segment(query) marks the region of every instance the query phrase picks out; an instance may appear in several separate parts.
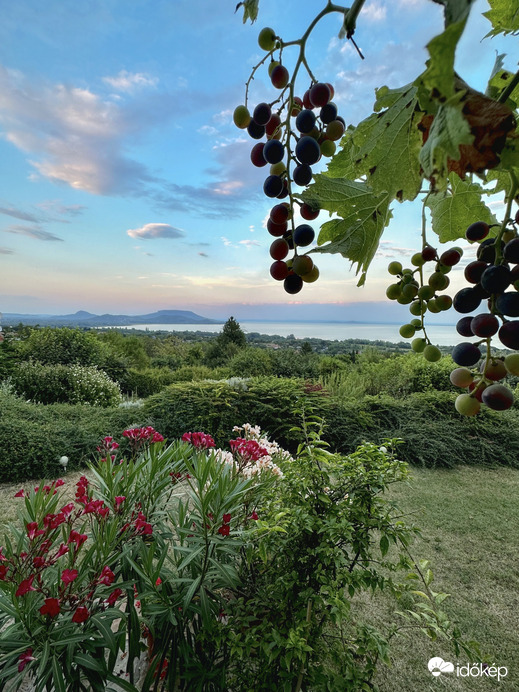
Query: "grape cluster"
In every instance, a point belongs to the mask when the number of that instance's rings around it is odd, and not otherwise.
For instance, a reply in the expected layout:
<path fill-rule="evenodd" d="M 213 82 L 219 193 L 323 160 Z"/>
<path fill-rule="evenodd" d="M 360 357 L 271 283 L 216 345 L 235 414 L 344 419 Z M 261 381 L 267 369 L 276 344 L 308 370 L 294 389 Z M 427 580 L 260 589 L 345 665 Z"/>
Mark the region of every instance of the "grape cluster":
<path fill-rule="evenodd" d="M 438 347 L 432 344 L 426 334 L 424 323 L 424 316 L 426 312 L 437 313 L 451 309 L 453 300 L 449 295 L 440 293 L 449 287 L 450 280 L 447 275 L 455 265 L 459 263 L 463 253 L 462 248 L 454 247 L 446 250 L 439 256 L 436 249 L 429 245 L 425 245 L 422 251 L 414 254 L 411 258 L 411 267 L 403 268 L 401 263 L 396 261 L 391 262 L 388 267 L 388 272 L 398 278 L 397 282 L 390 285 L 386 291 L 387 297 L 402 304 L 409 304 L 409 312 L 415 317 L 400 328 L 399 333 L 404 338 L 413 338 L 418 331 L 424 334 L 413 339 L 411 346 L 414 351 L 423 354 L 426 360 L 436 363 L 441 357 L 441 353 Z M 434 263 L 434 269 L 425 282 L 424 266 L 428 263 Z"/>
<path fill-rule="evenodd" d="M 496 335 L 503 346 L 513 350 L 519 350 L 519 320 L 510 318 L 519 318 L 519 239 L 515 228 L 519 221 L 519 211 L 514 220 L 504 232 L 495 237 L 488 237 L 491 228 L 481 220 L 471 224 L 465 234 L 468 241 L 478 242 L 477 259 L 467 265 L 464 272 L 465 279 L 469 285 L 456 293 L 453 300 L 454 310 L 463 315 L 456 324 L 458 334 L 467 338 L 478 338 L 477 342 L 461 342 L 453 348 L 452 357 L 458 367 L 451 374 L 451 382 L 455 385 L 469 390 L 459 395 L 456 401 L 456 409 L 464 415 L 477 415 L 482 403 L 494 410 L 506 410 L 512 406 L 514 399 L 512 391 L 500 382 L 508 375 L 519 375 L 519 353 L 509 354 L 503 358 L 491 354 L 491 339 Z M 483 343 L 487 346 L 484 358 L 480 348 Z"/>
<path fill-rule="evenodd" d="M 316 204 L 310 205 L 295 199 L 294 186 L 305 187 L 312 181 L 313 173 L 312 168 L 323 156 L 330 157 L 336 152 L 336 141 L 343 136 L 345 129 L 345 120 L 339 116 L 337 107 L 333 101 L 334 90 L 331 84 L 313 80 L 303 97 L 294 96 L 295 73 L 291 76 L 281 61 L 282 43 L 273 30 L 267 27 L 260 32 L 257 43 L 271 56 L 268 72 L 272 85 L 282 93 L 271 103 L 258 103 L 251 113 L 246 105 L 240 105 L 234 110 L 233 120 L 237 127 L 247 130 L 250 137 L 259 141 L 252 147 L 250 156 L 252 164 L 258 167 L 271 166 L 263 185 L 263 190 L 266 196 L 273 199 L 288 201 L 278 203 L 271 209 L 267 225 L 268 232 L 275 238 L 270 245 L 270 256 L 274 260 L 270 268 L 272 278 L 283 282 L 285 291 L 296 295 L 302 288 L 304 283 L 313 283 L 319 276 L 319 271 L 309 254 L 301 254 L 301 248 L 309 248 L 315 239 L 315 231 L 308 222 L 317 219 L 320 210 Z M 294 222 L 294 211 L 297 203 L 303 222 L 296 226 Z M 279 60 L 274 60 L 274 53 L 279 49 Z"/>

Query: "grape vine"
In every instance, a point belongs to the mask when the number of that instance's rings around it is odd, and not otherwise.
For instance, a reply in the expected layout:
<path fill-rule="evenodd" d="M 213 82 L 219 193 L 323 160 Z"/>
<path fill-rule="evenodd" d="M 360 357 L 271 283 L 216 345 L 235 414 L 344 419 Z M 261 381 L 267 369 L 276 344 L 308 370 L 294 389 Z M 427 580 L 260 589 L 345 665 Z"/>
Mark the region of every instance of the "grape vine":
<path fill-rule="evenodd" d="M 329 13 L 341 13 L 344 22 L 339 37 L 354 42 L 360 60 L 364 57 L 353 40 L 357 22 L 361 22 L 364 0 L 355 0 L 349 9 L 328 1 L 298 40 L 284 41 L 270 26 L 260 30 L 257 43 L 265 53 L 246 81 L 244 102 L 234 112 L 234 123 L 257 141 L 251 150 L 251 164 L 260 167 L 270 165 L 262 190 L 275 201 L 266 228 L 272 236 L 270 273 L 292 295 L 320 276 L 314 258 L 321 253 L 339 253 L 356 265 L 361 286 L 392 214 L 392 204 L 423 199 L 421 246 L 410 260 L 410 268 L 393 261 L 388 269 L 395 281 L 387 289 L 388 298 L 408 305 L 413 318 L 400 329 L 401 336 L 413 339 L 412 348 L 434 363 L 442 354 L 428 337 L 424 315 L 453 308 L 463 315 L 456 327 L 458 334 L 477 340 L 454 347 L 453 358 L 457 366 L 451 376 L 453 384 L 467 389 L 456 400 L 456 410 L 465 415 L 476 415 L 482 404 L 499 411 L 510 407 L 514 399 L 510 389 L 500 383 L 508 374 L 519 375 L 519 352 L 501 357 L 491 350 L 494 335 L 506 349 L 519 350 L 519 298 L 519 211 L 513 207 L 519 203 L 519 137 L 517 131 L 519 96 L 519 76 L 504 69 L 503 55 L 496 58 L 485 94 L 475 91 L 454 72 L 455 49 L 464 30 L 474 0 L 436 0 L 444 6 L 445 30 L 426 45 L 430 56 L 423 71 L 413 82 L 398 89 L 377 88 L 373 114 L 355 126 L 347 125 L 334 102 L 334 86 L 314 75 L 306 53 L 307 39 L 318 23 Z M 477 259 L 464 269 L 468 285 L 451 297 L 448 293 L 450 271 L 460 260 L 464 251 L 457 246 L 437 249 L 437 245 L 461 239 L 478 244 Z M 492 27 L 489 35 L 519 33 L 519 13 L 502 0 L 490 0 L 490 10 L 485 14 Z M 259 69 L 266 69 L 275 93 L 272 102 L 249 107 L 250 87 Z M 506 210 L 499 221 L 484 202 L 487 195 L 501 194 Z M 257 18 L 259 0 L 246 0 L 237 5 L 243 8 L 245 21 Z M 332 218 L 321 224 L 317 239 L 311 223 L 295 223 L 297 209 L 304 222 L 318 221 L 321 210 L 329 212 Z M 299 51 L 290 73 L 283 61 L 289 49 Z M 314 166 L 324 157 L 328 159 L 326 171 L 316 172 Z M 434 242 L 426 237 L 431 231 L 439 238 Z"/>

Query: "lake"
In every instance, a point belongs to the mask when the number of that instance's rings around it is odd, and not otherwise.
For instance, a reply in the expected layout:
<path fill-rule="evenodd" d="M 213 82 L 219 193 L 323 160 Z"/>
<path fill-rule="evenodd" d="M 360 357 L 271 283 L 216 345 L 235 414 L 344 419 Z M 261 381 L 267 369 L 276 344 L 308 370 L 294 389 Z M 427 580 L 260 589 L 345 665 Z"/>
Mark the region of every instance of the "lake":
<path fill-rule="evenodd" d="M 406 341 L 399 334 L 400 324 L 379 324 L 335 322 L 296 322 L 238 321 L 244 333 L 256 332 L 261 334 L 285 336 L 292 335 L 299 339 L 312 338 L 320 338 L 326 340 L 364 339 L 372 341 L 381 340 L 395 343 Z M 218 333 L 224 325 L 204 324 L 141 324 L 125 326 L 124 329 L 131 329 L 157 331 L 189 331 L 212 332 Z M 439 346 L 453 346 L 461 340 L 453 325 L 433 325 L 426 326 L 428 335 L 432 342 Z"/>

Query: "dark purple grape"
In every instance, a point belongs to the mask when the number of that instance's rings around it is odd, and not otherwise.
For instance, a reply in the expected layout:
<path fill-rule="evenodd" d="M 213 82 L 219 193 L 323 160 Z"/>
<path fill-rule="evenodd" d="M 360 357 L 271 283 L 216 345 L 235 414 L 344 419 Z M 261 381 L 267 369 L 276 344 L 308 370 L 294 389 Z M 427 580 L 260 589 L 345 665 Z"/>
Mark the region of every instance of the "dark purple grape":
<path fill-rule="evenodd" d="M 474 291 L 472 287 L 468 287 L 460 290 L 453 298 L 453 306 L 456 311 L 460 313 L 468 313 L 477 309 L 481 303 L 481 299 Z"/>
<path fill-rule="evenodd" d="M 481 286 L 481 283 L 477 283 L 472 287 L 475 295 L 482 299 L 489 298 L 491 294 L 487 291 Z"/>
<path fill-rule="evenodd" d="M 267 163 L 263 156 L 263 151 L 265 143 L 259 141 L 252 149 L 250 155 L 251 162 L 257 167 L 264 167 Z"/>
<path fill-rule="evenodd" d="M 468 241 L 479 241 L 484 239 L 488 235 L 489 231 L 489 226 L 485 222 L 479 221 L 470 225 L 467 229 L 465 235 Z"/>
<path fill-rule="evenodd" d="M 283 179 L 282 184 L 282 188 L 281 192 L 277 195 L 277 198 L 282 199 L 286 198 L 289 194 L 288 188 L 288 184 L 286 179 Z"/>
<path fill-rule="evenodd" d="M 471 329 L 474 335 L 482 338 L 486 338 L 492 336 L 498 332 L 500 324 L 497 318 L 492 313 L 481 313 L 473 318 L 471 322 Z"/>
<path fill-rule="evenodd" d="M 280 224 L 274 223 L 270 217 L 267 222 L 267 229 L 270 234 L 276 237 L 283 236 L 287 229 L 287 222 Z"/>
<path fill-rule="evenodd" d="M 259 125 L 252 119 L 247 127 L 247 131 L 250 137 L 254 139 L 261 139 L 265 134 L 265 126 Z"/>
<path fill-rule="evenodd" d="M 457 322 L 456 327 L 457 332 L 462 336 L 466 337 L 470 337 L 474 336 L 471 328 L 471 324 L 473 317 L 471 316 L 467 316 L 462 318 Z"/>
<path fill-rule="evenodd" d="M 519 238 L 514 238 L 505 245 L 503 251 L 503 255 L 505 260 L 514 264 L 519 264 Z"/>
<path fill-rule="evenodd" d="M 286 241 L 288 243 L 290 251 L 291 250 L 293 250 L 295 246 L 294 243 L 293 236 L 291 231 L 287 231 L 283 236 L 283 237 Z"/>
<path fill-rule="evenodd" d="M 519 264 L 518 264 L 511 269 L 510 274 L 511 283 L 515 284 L 515 282 L 519 281 Z"/>
<path fill-rule="evenodd" d="M 296 120 L 296 126 L 299 132 L 306 134 L 311 132 L 314 127 L 316 122 L 316 118 L 315 114 L 312 110 L 308 109 L 304 109 L 297 115 Z"/>
<path fill-rule="evenodd" d="M 271 164 L 275 164 L 279 162 L 283 159 L 285 152 L 285 147 L 279 140 L 273 139 L 266 142 L 263 149 L 263 156 L 266 162 Z"/>
<path fill-rule="evenodd" d="M 473 284 L 477 284 L 480 280 L 483 273 L 488 266 L 488 264 L 484 262 L 476 260 L 476 261 L 471 262 L 465 267 L 464 274 L 465 278 L 469 283 Z"/>
<path fill-rule="evenodd" d="M 331 93 L 330 89 L 326 83 L 316 83 L 311 87 L 309 97 L 313 107 L 323 107 L 330 101 L 331 97 Z"/>
<path fill-rule="evenodd" d="M 299 162 L 303 164 L 313 165 L 318 161 L 321 155 L 320 151 L 320 147 L 317 141 L 313 137 L 307 136 L 303 136 L 298 142 L 295 149 L 296 156 Z"/>
<path fill-rule="evenodd" d="M 266 178 L 264 183 L 263 188 L 265 195 L 272 198 L 277 197 L 283 190 L 283 181 L 281 177 L 275 175 L 271 175 Z"/>
<path fill-rule="evenodd" d="M 276 205 L 271 209 L 270 213 L 270 217 L 275 224 L 281 224 L 287 221 L 289 217 L 289 206 L 285 203 L 281 203 Z"/>
<path fill-rule="evenodd" d="M 437 255 L 437 250 L 431 246 L 430 245 L 426 245 L 423 249 L 421 254 L 424 261 L 431 261 L 435 259 Z"/>
<path fill-rule="evenodd" d="M 493 384 L 485 388 L 482 395 L 482 402 L 491 409 L 501 411 L 509 409 L 513 405 L 514 399 L 513 392 L 508 388 L 501 384 Z"/>
<path fill-rule="evenodd" d="M 315 232 L 313 228 L 308 224 L 301 224 L 295 229 L 294 234 L 294 241 L 297 246 L 304 247 L 310 245 L 313 241 L 315 237 Z"/>
<path fill-rule="evenodd" d="M 498 296 L 496 303 L 497 310 L 503 315 L 511 317 L 519 317 L 519 293 L 514 291 L 512 292 L 504 293 Z"/>
<path fill-rule="evenodd" d="M 490 263 L 493 263 L 495 260 L 495 238 L 488 238 L 481 243 L 477 251 L 477 259 Z M 505 246 L 501 243 L 502 248 Z"/>
<path fill-rule="evenodd" d="M 503 265 L 496 265 L 498 266 L 491 265 L 483 273 L 481 279 L 481 285 L 483 289 L 491 293 L 502 293 L 510 284 L 510 272 L 509 268 Z"/>
<path fill-rule="evenodd" d="M 519 321 L 515 320 L 516 321 L 510 321 L 502 325 L 499 331 L 498 335 L 500 340 L 503 345 L 513 350 L 519 350 Z"/>
<path fill-rule="evenodd" d="M 252 115 L 253 120 L 257 125 L 264 126 L 267 124 L 271 117 L 271 107 L 266 103 L 259 103 L 255 108 Z"/>
<path fill-rule="evenodd" d="M 322 107 L 319 116 L 320 120 L 325 124 L 327 124 L 337 118 L 338 111 L 337 106 L 333 102 L 329 102 L 329 103 Z"/>
<path fill-rule="evenodd" d="M 294 168 L 293 173 L 293 180 L 296 185 L 302 186 L 306 186 L 311 182 L 312 178 L 312 171 L 311 167 L 307 164 L 300 164 Z"/>
<path fill-rule="evenodd" d="M 454 266 L 459 263 L 461 257 L 461 253 L 453 248 L 443 252 L 439 259 L 440 263 L 446 266 L 446 267 L 450 267 Z"/>
<path fill-rule="evenodd" d="M 303 285 L 303 281 L 301 277 L 294 273 L 287 276 L 284 280 L 284 290 L 290 294 L 295 294 L 302 290 Z"/>
<path fill-rule="evenodd" d="M 452 354 L 452 358 L 457 365 L 464 366 L 473 366 L 481 359 L 481 351 L 476 345 L 469 343 L 461 343 L 454 347 Z"/>

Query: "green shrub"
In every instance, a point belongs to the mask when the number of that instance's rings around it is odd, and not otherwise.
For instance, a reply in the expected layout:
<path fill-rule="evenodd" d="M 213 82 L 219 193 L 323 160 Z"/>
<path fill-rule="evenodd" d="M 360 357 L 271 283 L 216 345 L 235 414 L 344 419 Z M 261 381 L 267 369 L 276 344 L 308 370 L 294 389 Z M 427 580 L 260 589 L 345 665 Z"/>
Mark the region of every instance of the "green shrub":
<path fill-rule="evenodd" d="M 134 408 L 103 408 L 84 405 L 53 404 L 46 406 L 26 402 L 4 391 L 0 391 L 0 448 L 2 452 L 0 459 L 0 482 L 11 482 L 33 478 L 55 477 L 62 473 L 62 469 L 58 462 L 60 457 L 64 455 L 69 457 L 69 469 L 77 469 L 83 466 L 86 460 L 90 459 L 101 439 L 107 435 L 120 437 L 125 428 L 147 422 L 140 411 Z"/>
<path fill-rule="evenodd" d="M 175 381 L 175 374 L 168 368 L 163 367 L 159 368 L 147 368 L 143 370 L 129 369 L 123 378 L 119 381 L 122 391 L 126 394 L 145 398 L 159 392 L 171 383 Z"/>
<path fill-rule="evenodd" d="M 84 403 L 96 406 L 115 406 L 122 400 L 119 385 L 111 380 L 106 373 L 95 366 L 67 365 L 45 365 L 39 362 L 28 361 L 19 363 L 12 376 L 12 383 L 17 393 L 30 400 L 41 404 L 62 403 Z"/>
<path fill-rule="evenodd" d="M 61 364 L 102 365 L 104 350 L 103 346 L 93 333 L 82 331 L 80 329 L 45 327 L 40 329 L 32 329 L 28 339 L 21 343 L 22 354 L 28 359 L 34 360 L 44 364 Z"/>
<path fill-rule="evenodd" d="M 271 375 L 273 371 L 272 359 L 266 350 L 256 347 L 248 347 L 238 352 L 228 363 L 228 367 L 232 375 L 237 376 L 246 376 L 250 377 Z"/>

